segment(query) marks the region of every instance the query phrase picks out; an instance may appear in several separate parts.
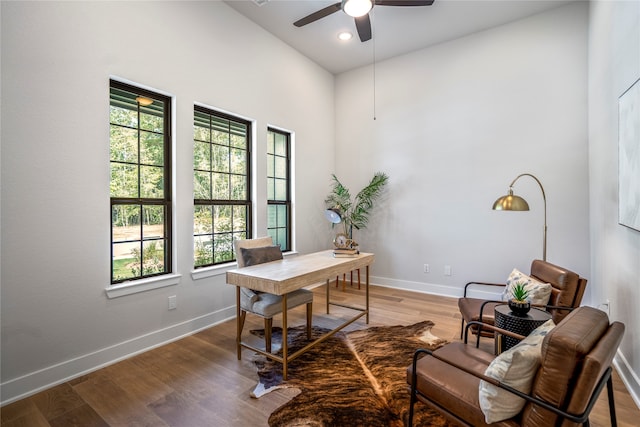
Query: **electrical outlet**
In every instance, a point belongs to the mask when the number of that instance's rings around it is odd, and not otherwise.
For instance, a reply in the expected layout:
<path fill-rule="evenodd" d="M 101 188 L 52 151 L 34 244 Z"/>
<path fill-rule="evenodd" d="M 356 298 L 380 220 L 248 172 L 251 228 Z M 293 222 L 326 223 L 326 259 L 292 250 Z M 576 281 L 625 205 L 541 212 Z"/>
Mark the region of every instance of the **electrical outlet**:
<path fill-rule="evenodd" d="M 430 268 L 429 264 L 424 264 L 424 265 L 423 269 L 424 273 L 430 273 Z"/>
<path fill-rule="evenodd" d="M 177 297 L 174 295 L 168 297 L 168 309 L 171 310 L 176 309 L 177 307 Z"/>
<path fill-rule="evenodd" d="M 452 274 L 451 266 L 449 265 L 445 265 L 444 268 L 444 275 L 447 276 L 451 276 Z"/>

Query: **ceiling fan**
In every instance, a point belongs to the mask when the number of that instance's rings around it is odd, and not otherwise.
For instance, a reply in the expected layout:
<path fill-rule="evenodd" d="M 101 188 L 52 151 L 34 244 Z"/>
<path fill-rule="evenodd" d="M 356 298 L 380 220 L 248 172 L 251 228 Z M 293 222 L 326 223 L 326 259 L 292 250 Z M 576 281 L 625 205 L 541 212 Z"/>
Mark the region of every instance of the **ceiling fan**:
<path fill-rule="evenodd" d="M 372 35 L 371 24 L 369 16 L 369 11 L 375 6 L 429 6 L 433 4 L 434 0 L 343 0 L 319 10 L 295 22 L 293 26 L 300 27 L 308 24 L 330 15 L 338 11 L 342 10 L 350 16 L 354 17 L 356 26 L 361 43 L 371 39 Z"/>

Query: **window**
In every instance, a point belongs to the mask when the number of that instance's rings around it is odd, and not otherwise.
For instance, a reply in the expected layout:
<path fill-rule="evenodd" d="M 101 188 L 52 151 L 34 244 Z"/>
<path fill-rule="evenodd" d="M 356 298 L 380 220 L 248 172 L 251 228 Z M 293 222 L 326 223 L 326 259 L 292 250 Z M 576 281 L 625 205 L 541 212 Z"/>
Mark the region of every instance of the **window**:
<path fill-rule="evenodd" d="M 245 120 L 197 106 L 194 110 L 194 264 L 195 268 L 235 261 L 233 240 L 251 238 L 250 164 L 251 123 Z"/>
<path fill-rule="evenodd" d="M 290 134 L 285 132 L 269 128 L 267 138 L 267 212 L 268 216 L 267 233 L 272 237 L 275 244 L 280 244 L 282 251 L 291 251 L 291 209 L 290 186 Z"/>
<path fill-rule="evenodd" d="M 171 103 L 169 97 L 111 80 L 110 85 L 110 194 L 111 216 L 111 284 L 165 274 L 171 272 L 171 193 Z"/>

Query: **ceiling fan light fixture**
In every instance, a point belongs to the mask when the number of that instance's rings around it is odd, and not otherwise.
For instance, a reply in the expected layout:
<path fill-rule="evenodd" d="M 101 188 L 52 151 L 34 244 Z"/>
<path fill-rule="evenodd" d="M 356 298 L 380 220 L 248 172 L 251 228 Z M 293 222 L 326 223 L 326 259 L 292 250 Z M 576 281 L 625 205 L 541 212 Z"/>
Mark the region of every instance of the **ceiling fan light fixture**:
<path fill-rule="evenodd" d="M 347 15 L 354 17 L 360 17 L 365 15 L 372 9 L 373 5 L 372 0 L 342 0 L 342 8 Z"/>
<path fill-rule="evenodd" d="M 353 35 L 352 33 L 347 31 L 343 31 L 338 34 L 338 39 L 342 41 L 347 41 L 351 39 L 352 39 Z"/>

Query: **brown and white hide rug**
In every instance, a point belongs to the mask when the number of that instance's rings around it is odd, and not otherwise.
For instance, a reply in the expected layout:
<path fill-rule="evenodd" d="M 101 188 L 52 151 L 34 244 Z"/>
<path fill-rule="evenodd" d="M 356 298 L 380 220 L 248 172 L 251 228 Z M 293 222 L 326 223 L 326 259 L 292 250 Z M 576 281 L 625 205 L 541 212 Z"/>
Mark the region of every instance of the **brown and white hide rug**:
<path fill-rule="evenodd" d="M 364 426 L 368 427 L 405 426 L 408 419 L 410 394 L 406 378 L 406 368 L 411 364 L 414 351 L 419 348 L 436 349 L 447 342 L 429 333 L 434 324 L 429 320 L 407 326 L 375 327 L 349 332 L 341 331 L 289 363 L 287 381 L 282 381 L 282 364 L 272 361 L 261 355 L 256 355 L 254 361 L 258 369 L 259 383 L 251 396 L 258 397 L 272 390 L 285 387 L 296 388 L 302 392 L 271 414 L 268 421 L 270 427 L 299 426 L 319 426 L 330 427 Z M 419 403 L 415 407 L 415 411 L 414 426 L 448 426 L 446 419 L 436 412 Z M 305 326 L 289 328 L 289 352 L 293 352 L 307 344 Z M 274 328 L 272 335 L 274 347 L 281 344 L 282 332 L 280 328 Z M 325 333 L 326 329 L 313 327 L 313 340 Z M 251 332 L 257 335 L 264 334 L 261 330 Z"/>

